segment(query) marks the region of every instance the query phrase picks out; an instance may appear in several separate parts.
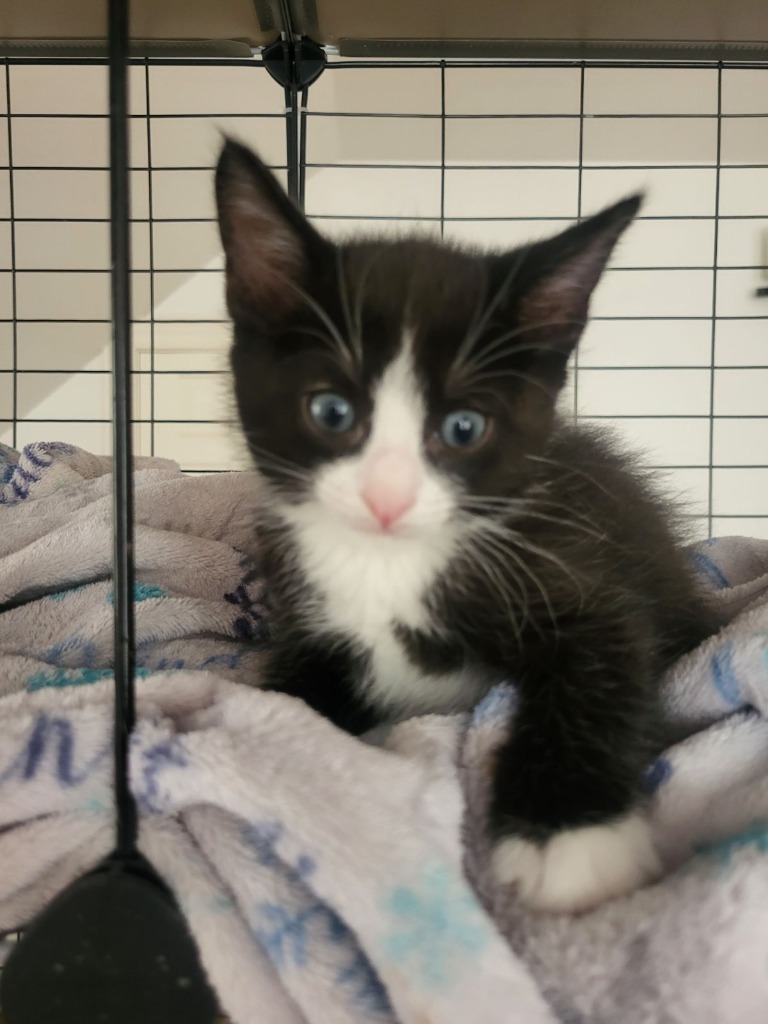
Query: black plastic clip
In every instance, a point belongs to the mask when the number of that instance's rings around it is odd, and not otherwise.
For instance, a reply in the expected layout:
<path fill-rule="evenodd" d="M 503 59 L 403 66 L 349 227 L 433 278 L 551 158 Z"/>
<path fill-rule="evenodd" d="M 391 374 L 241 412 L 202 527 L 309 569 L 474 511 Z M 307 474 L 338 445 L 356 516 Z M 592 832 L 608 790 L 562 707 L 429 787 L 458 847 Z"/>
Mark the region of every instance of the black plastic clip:
<path fill-rule="evenodd" d="M 324 49 L 308 36 L 296 36 L 285 30 L 280 38 L 262 50 L 261 59 L 270 76 L 283 87 L 285 99 L 286 144 L 288 195 L 302 209 L 304 204 L 306 135 L 306 109 L 309 86 L 315 82 L 325 68 L 327 59 Z"/>
<path fill-rule="evenodd" d="M 261 54 L 262 62 L 272 78 L 284 87 L 303 89 L 309 86 L 320 76 L 326 65 L 327 60 L 325 50 L 311 38 L 305 36 L 294 39 L 282 37 L 264 48 Z"/>

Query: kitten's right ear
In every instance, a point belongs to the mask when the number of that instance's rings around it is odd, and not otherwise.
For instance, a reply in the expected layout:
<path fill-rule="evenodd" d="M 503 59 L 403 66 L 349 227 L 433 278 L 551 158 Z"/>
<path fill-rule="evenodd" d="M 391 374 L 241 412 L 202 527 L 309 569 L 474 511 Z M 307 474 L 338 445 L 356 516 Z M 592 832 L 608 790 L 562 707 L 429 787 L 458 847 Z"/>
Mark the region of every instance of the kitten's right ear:
<path fill-rule="evenodd" d="M 279 321 L 300 302 L 300 287 L 311 265 L 328 246 L 288 197 L 273 174 L 250 149 L 228 138 L 225 142 L 217 166 L 215 184 L 219 230 L 226 258 L 227 305 L 234 320 Z"/>

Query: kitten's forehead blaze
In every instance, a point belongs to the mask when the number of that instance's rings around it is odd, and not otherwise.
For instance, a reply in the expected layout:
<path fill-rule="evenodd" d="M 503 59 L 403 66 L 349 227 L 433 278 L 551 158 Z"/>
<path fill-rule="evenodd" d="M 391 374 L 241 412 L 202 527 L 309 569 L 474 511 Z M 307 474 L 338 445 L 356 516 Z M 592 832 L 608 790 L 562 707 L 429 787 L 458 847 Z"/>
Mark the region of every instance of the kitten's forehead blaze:
<path fill-rule="evenodd" d="M 370 435 L 366 446 L 367 450 L 386 448 L 417 454 L 421 451 L 424 428 L 427 412 L 424 392 L 417 379 L 414 366 L 413 331 L 407 325 L 403 325 L 399 349 L 373 388 L 373 411 Z"/>
<path fill-rule="evenodd" d="M 455 408 L 475 405 L 474 396 L 455 370 L 457 355 L 487 307 L 494 288 L 486 259 L 421 241 L 375 245 L 355 244 L 341 251 L 337 278 L 327 266 L 318 268 L 316 280 L 307 280 L 304 286 L 349 345 L 353 331 L 361 330 L 361 360 L 345 365 L 334 345 L 301 333 L 313 314 L 307 307 L 297 312 L 278 335 L 254 345 L 245 327 L 233 357 L 250 365 L 234 368 L 243 424 L 261 423 L 265 446 L 281 457 L 313 470 L 345 457 L 359 458 L 363 478 L 369 460 L 379 452 L 401 453 L 405 475 L 422 483 L 439 475 L 444 480 L 446 495 L 464 487 L 482 493 L 504 493 L 514 488 L 525 467 L 520 437 L 511 430 L 514 419 L 530 420 L 521 386 L 504 373 L 483 385 L 486 396 L 495 392 L 495 413 L 499 418 L 498 440 L 476 455 L 444 450 L 436 462 L 426 443 L 436 432 L 442 418 Z M 302 424 L 301 396 L 309 390 L 328 388 L 350 397 L 368 426 L 355 451 L 331 439 L 325 449 Z M 478 343 L 505 330 L 490 319 Z M 313 327 L 328 337 L 329 327 L 314 320 Z M 541 388 L 533 387 L 533 401 L 541 401 Z M 317 365 L 327 365 L 330 373 L 317 373 Z M 396 461 L 389 457 L 385 464 L 392 468 Z"/>
<path fill-rule="evenodd" d="M 397 354 L 404 341 L 408 340 L 415 370 L 423 377 L 434 377 L 444 371 L 473 321 L 479 316 L 488 292 L 487 267 L 483 258 L 422 239 L 413 239 L 386 243 L 353 243 L 342 251 L 339 267 L 341 278 L 338 288 L 345 293 L 351 306 L 374 336 L 366 338 L 366 374 L 378 375 Z"/>
<path fill-rule="evenodd" d="M 338 246 L 322 237 L 291 202 L 267 167 L 248 149 L 230 140 L 224 145 L 217 169 L 216 192 L 221 239 L 225 250 L 229 309 L 236 327 L 232 358 L 239 414 L 256 462 L 298 502 L 307 494 L 309 480 L 345 463 L 362 465 L 372 452 L 388 453 L 377 464 L 396 474 L 397 454 L 412 468 L 416 461 L 422 473 L 406 472 L 398 487 L 418 477 L 423 493 L 439 478 L 446 491 L 455 486 L 480 495 L 510 495 L 520 491 L 533 476 L 528 455 L 543 451 L 552 431 L 555 398 L 565 382 L 567 360 L 577 343 L 587 316 L 590 297 L 617 240 L 640 208 L 640 196 L 630 197 L 555 236 L 511 251 L 484 254 L 435 240 L 357 241 Z M 474 407 L 492 425 L 478 444 L 461 451 L 440 442 L 440 424 L 449 412 Z M 340 393 L 357 413 L 356 429 L 336 434 L 316 424 L 307 410 L 311 394 L 326 391 Z M 357 479 L 348 476 L 348 493 Z"/>

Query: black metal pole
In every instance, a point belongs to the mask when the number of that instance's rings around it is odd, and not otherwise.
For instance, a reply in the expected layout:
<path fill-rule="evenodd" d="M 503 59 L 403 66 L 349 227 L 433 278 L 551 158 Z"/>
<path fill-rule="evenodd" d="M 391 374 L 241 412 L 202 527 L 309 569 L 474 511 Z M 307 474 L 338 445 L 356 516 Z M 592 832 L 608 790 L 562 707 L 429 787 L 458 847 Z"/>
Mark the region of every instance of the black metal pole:
<path fill-rule="evenodd" d="M 289 78 L 284 87 L 284 93 L 286 128 L 287 186 L 288 195 L 294 202 L 299 203 L 299 144 L 298 135 L 299 127 L 298 100 L 298 90 L 294 78 L 294 45 L 291 39 L 285 38 L 285 62 L 286 74 Z"/>
<path fill-rule="evenodd" d="M 298 164 L 298 93 L 295 69 L 295 49 L 296 35 L 294 31 L 289 0 L 279 0 L 281 26 L 281 38 L 283 45 L 283 75 L 286 133 L 287 191 L 291 199 L 297 202 L 299 197 Z"/>
<path fill-rule="evenodd" d="M 217 1001 L 208 983 L 187 924 L 169 888 L 151 864 L 137 849 L 138 827 L 137 808 L 130 789 L 129 765 L 130 739 L 135 717 L 134 662 L 135 658 L 131 382 L 131 325 L 128 110 L 128 0 L 108 0 L 113 402 L 114 624 L 114 783 L 116 810 L 116 850 L 62 891 L 34 921 L 10 955 L 0 975 L 4 1013 L 10 1024 L 77 1024 L 100 1021 L 121 1024 L 210 1024 L 217 1018 Z"/>
<path fill-rule="evenodd" d="M 136 850 L 137 814 L 129 783 L 129 742 L 135 716 L 134 667 L 134 538 L 132 474 L 130 218 L 130 195 L 128 117 L 128 0 L 109 0 L 109 89 L 112 319 L 113 396 L 114 634 L 115 717 L 114 754 L 116 815 L 116 853 L 128 856 Z"/>
<path fill-rule="evenodd" d="M 305 207 L 306 163 L 307 121 L 307 110 L 309 87 L 304 85 L 301 92 L 301 103 L 299 127 L 298 180 L 298 192 L 297 201 L 299 206 L 302 211 Z"/>

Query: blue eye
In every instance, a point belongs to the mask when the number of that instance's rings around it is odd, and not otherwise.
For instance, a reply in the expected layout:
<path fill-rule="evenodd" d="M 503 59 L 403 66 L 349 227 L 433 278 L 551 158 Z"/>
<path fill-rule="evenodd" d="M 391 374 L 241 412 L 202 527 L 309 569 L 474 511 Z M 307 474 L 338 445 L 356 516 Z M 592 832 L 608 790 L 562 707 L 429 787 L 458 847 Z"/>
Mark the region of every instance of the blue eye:
<path fill-rule="evenodd" d="M 460 448 L 472 446 L 484 435 L 486 428 L 486 418 L 480 413 L 470 410 L 458 410 L 449 414 L 442 422 L 439 433 L 442 440 L 447 446 L 454 448 Z"/>
<path fill-rule="evenodd" d="M 344 433 L 350 430 L 355 422 L 355 415 L 354 410 L 350 402 L 342 396 L 331 392 L 322 392 L 311 397 L 308 408 L 311 417 L 318 426 L 332 433 Z"/>

